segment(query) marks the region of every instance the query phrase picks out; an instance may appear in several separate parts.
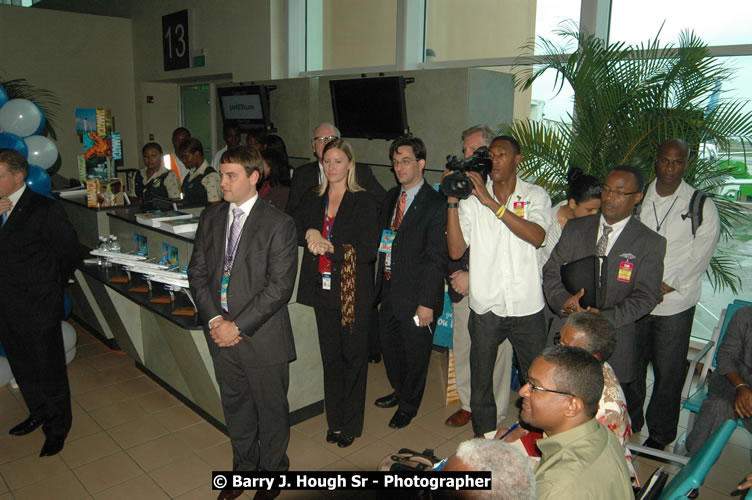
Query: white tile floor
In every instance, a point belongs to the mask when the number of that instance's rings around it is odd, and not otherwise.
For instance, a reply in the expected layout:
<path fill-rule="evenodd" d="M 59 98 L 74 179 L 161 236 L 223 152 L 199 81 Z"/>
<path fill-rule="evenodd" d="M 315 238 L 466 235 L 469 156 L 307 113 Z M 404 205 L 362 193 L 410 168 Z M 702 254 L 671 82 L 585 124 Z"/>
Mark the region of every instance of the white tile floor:
<path fill-rule="evenodd" d="M 137 369 L 128 357 L 110 350 L 87 333 L 79 329 L 78 355 L 68 368 L 73 398 L 74 423 L 64 450 L 56 457 L 40 459 L 38 453 L 44 440 L 40 429 L 25 437 L 11 437 L 4 432 L 27 416 L 20 393 L 7 386 L 0 389 L 0 499 L 135 499 L 144 500 L 169 498 L 192 499 L 214 499 L 218 494 L 210 488 L 210 471 L 231 468 L 231 449 L 227 438 Z M 391 392 L 382 364 L 369 365 L 364 435 L 345 450 L 325 442 L 326 424 L 323 414 L 292 427 L 288 452 L 293 470 L 373 470 L 384 457 L 402 447 L 417 449 L 433 448 L 438 456 L 451 455 L 461 441 L 473 437 L 470 424 L 460 429 L 444 426 L 443 421 L 459 407 L 455 404 L 446 407 L 441 354 L 433 352 L 423 404 L 417 416 L 408 427 L 396 431 L 387 426 L 394 410 L 374 407 L 372 401 Z M 743 430 L 738 429 L 700 490 L 701 499 L 723 499 L 752 468 L 749 449 L 752 438 Z M 330 493 L 290 491 L 282 493 L 281 498 L 349 498 L 353 492 Z M 636 468 L 641 479 L 647 478 L 659 464 L 649 459 L 637 458 Z M 517 420 L 514 393 L 510 400 L 508 424 Z M 642 442 L 646 436 L 634 436 L 634 442 Z M 686 426 L 686 415 L 682 415 L 680 426 Z"/>

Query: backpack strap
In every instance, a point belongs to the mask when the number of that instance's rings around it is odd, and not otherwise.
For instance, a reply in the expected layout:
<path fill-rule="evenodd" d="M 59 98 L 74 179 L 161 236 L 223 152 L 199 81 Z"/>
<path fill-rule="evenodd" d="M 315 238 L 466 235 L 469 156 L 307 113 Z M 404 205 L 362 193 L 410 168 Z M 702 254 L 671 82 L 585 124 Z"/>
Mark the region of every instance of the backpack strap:
<path fill-rule="evenodd" d="M 688 216 L 691 217 L 691 229 L 693 237 L 695 236 L 697 230 L 701 225 L 703 221 L 703 212 L 704 204 L 708 196 L 702 191 L 696 189 L 693 194 L 690 200 L 688 210 Z"/>

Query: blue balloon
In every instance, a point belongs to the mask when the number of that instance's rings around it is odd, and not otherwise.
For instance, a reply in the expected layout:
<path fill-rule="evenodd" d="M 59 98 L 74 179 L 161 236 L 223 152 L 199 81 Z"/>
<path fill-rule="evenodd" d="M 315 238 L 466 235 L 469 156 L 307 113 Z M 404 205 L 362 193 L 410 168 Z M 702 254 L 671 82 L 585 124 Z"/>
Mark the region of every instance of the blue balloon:
<path fill-rule="evenodd" d="M 26 179 L 26 185 L 33 191 L 41 195 L 46 195 L 49 193 L 51 186 L 51 179 L 48 173 L 43 168 L 36 165 L 29 165 L 28 175 Z"/>
<path fill-rule="evenodd" d="M 9 99 L 7 92 L 5 90 L 1 84 L 0 87 L 0 107 L 2 107 Z"/>
<path fill-rule="evenodd" d="M 41 120 L 39 125 L 32 135 L 36 135 L 40 134 L 43 130 L 46 124 L 46 118 L 42 109 L 35 103 L 33 103 L 36 108 L 38 109 L 41 116 Z"/>
<path fill-rule="evenodd" d="M 22 138 L 14 134 L 7 132 L 0 132 L 0 148 L 4 148 L 13 149 L 19 152 L 26 158 L 28 158 L 28 148 L 26 144 Z"/>
<path fill-rule="evenodd" d="M 72 308 L 72 304 L 71 299 L 68 293 L 64 293 L 64 319 L 66 319 L 70 316 Z"/>

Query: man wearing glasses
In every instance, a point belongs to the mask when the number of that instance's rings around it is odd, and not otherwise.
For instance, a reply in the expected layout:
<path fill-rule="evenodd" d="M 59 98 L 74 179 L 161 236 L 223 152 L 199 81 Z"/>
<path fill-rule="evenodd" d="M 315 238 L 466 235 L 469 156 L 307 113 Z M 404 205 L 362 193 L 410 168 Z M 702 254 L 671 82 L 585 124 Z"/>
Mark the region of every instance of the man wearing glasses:
<path fill-rule="evenodd" d="M 560 345 L 545 349 L 534 361 L 528 373 L 527 382 L 521 389 L 522 405 L 519 418 L 526 424 L 543 431 L 546 437 L 536 441 L 543 457 L 535 473 L 538 499 L 575 498 L 634 499 L 629 469 L 621 446 L 616 436 L 595 418 L 604 383 L 600 362 L 591 353 L 576 347 Z"/>
<path fill-rule="evenodd" d="M 492 169 L 487 182 L 476 171 L 467 174 L 473 184 L 472 196 L 460 201 L 450 196 L 447 207 L 448 221 L 446 236 L 451 259 L 460 259 L 469 246 L 469 305 L 471 310 L 468 325 L 470 337 L 470 403 L 474 436 L 481 436 L 497 428 L 497 405 L 507 407 L 510 401 L 495 401 L 493 375 L 499 345 L 509 338 L 519 361 L 520 375 L 523 380 L 532 361 L 545 346 L 546 328 L 543 311 L 544 301 L 536 252 L 545 240 L 545 229 L 550 224 L 551 200 L 543 188 L 524 181 L 517 176 L 517 168 L 522 160 L 519 143 L 511 136 L 500 136 L 493 139 L 489 147 Z"/>
<path fill-rule="evenodd" d="M 424 181 L 423 172 L 426 162 L 426 149 L 422 139 L 410 136 L 403 136 L 392 141 L 389 154 L 399 186 L 391 189 L 385 197 L 381 211 L 382 236 L 379 250 L 376 288 L 380 295 L 381 303 L 379 318 L 381 340 L 384 363 L 393 392 L 376 400 L 375 405 L 382 408 L 399 407 L 388 425 L 393 428 L 402 428 L 408 425 L 417 412 L 423 396 L 435 325 L 443 309 L 444 279 L 447 261 L 447 251 L 444 234 L 446 226 L 445 197 Z"/>
<path fill-rule="evenodd" d="M 293 215 L 303 195 L 309 190 L 320 185 L 323 175 L 323 166 L 321 162 L 324 147 L 332 140 L 340 137 L 340 132 L 334 125 L 327 123 L 321 123 L 313 130 L 312 145 L 315 161 L 295 168 L 292 175 L 289 197 L 285 210 L 288 214 Z M 381 201 L 386 192 L 374 176 L 369 166 L 361 163 L 356 163 L 356 176 L 358 184 Z"/>
<path fill-rule="evenodd" d="M 638 354 L 636 350 L 637 320 L 648 314 L 659 303 L 666 240 L 632 216 L 634 207 L 642 198 L 643 179 L 638 169 L 628 166 L 618 166 L 606 178 L 602 192 L 601 214 L 572 219 L 565 225 L 561 238 L 543 268 L 543 288 L 549 305 L 558 315 L 551 327 L 551 333 L 557 333 L 569 314 L 585 310 L 598 312 L 616 328 L 616 346 L 610 362 L 623 388 L 630 412 L 635 404 L 629 384 L 635 381 L 638 373 Z M 561 265 L 594 255 L 605 257 L 601 263 L 598 307 L 583 307 L 580 301 L 584 290 L 571 294 L 562 282 Z"/>

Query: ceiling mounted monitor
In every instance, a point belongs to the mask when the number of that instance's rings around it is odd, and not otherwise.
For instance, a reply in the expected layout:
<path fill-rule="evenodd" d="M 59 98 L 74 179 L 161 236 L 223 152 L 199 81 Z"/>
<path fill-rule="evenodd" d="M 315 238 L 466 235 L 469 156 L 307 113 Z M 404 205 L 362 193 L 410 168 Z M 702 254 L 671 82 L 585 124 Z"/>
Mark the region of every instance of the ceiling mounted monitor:
<path fill-rule="evenodd" d="M 342 80 L 330 80 L 330 87 L 335 124 L 340 131 L 342 137 L 353 138 L 382 139 L 391 140 L 409 132 L 405 99 L 405 78 L 401 76 L 364 78 Z"/>

